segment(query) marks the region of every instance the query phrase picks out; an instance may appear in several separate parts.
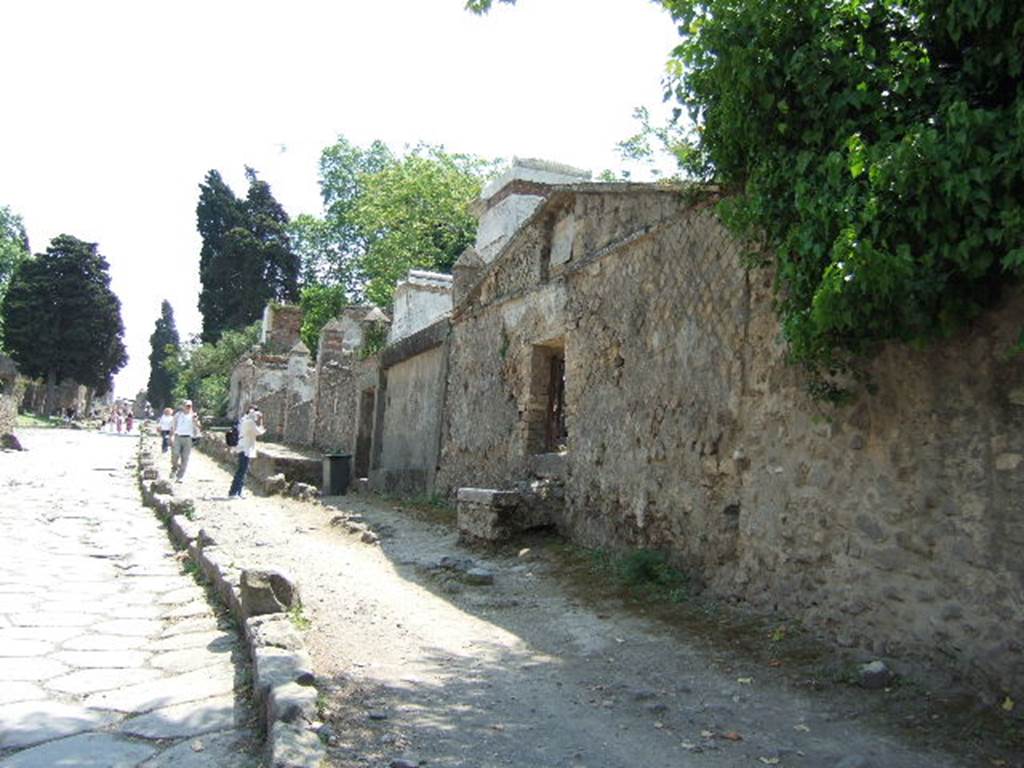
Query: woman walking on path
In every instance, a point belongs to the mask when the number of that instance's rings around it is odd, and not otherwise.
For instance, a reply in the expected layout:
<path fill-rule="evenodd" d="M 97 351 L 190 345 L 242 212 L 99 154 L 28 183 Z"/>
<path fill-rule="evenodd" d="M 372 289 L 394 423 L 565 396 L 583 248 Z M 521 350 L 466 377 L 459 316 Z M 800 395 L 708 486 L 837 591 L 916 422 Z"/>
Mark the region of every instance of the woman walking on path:
<path fill-rule="evenodd" d="M 245 477 L 252 459 L 257 456 L 256 439 L 265 432 L 262 422 L 262 413 L 257 409 L 251 406 L 245 416 L 238 423 L 238 443 L 234 450 L 238 455 L 238 465 L 228 495 L 229 499 L 241 498 Z"/>

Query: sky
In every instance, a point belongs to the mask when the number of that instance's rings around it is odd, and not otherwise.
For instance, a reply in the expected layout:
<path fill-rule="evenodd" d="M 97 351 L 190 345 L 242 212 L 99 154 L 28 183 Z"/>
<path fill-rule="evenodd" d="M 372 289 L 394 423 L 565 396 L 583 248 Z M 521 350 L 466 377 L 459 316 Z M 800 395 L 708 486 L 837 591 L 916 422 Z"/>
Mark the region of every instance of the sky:
<path fill-rule="evenodd" d="M 110 264 L 112 287 L 121 299 L 129 364 L 114 378 L 117 395 L 131 397 L 147 385 L 149 341 L 163 299 L 170 300 L 182 339 L 200 331 L 198 262 L 201 243 L 194 223 L 199 184 L 209 169 L 217 168 L 239 196 L 245 195 L 244 166 L 253 166 L 291 216 L 321 212 L 317 174 L 319 153 L 342 135 L 361 147 L 378 138 L 397 150 L 422 141 L 489 158 L 536 157 L 593 170 L 622 167 L 614 146 L 638 130 L 631 113 L 639 105 L 661 111 L 663 66 L 678 37 L 668 13 L 649 0 L 519 0 L 515 7 L 500 5 L 482 18 L 463 11 L 463 0 L 208 0 L 159 3 L 113 0 L 4 0 L 0 67 L 6 72 L 0 134 L 0 202 L 23 217 L 33 252 L 43 251 L 52 238 L 64 232 L 96 244 Z"/>

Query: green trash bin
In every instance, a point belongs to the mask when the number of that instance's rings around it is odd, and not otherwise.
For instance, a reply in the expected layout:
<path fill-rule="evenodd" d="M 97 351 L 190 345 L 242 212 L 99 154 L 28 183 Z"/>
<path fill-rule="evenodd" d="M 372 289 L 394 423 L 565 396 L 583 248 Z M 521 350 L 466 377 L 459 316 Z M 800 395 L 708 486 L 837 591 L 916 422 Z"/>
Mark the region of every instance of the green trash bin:
<path fill-rule="evenodd" d="M 352 468 L 352 454 L 333 453 L 324 455 L 323 462 L 323 471 L 322 494 L 326 496 L 346 495 L 350 481 Z"/>

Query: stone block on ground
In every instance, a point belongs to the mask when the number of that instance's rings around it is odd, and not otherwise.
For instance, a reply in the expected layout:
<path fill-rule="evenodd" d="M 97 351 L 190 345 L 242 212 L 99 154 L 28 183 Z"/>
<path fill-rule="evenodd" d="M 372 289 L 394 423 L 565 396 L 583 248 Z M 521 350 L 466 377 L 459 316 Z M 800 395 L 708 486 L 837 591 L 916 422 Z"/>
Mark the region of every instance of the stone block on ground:
<path fill-rule="evenodd" d="M 6 450 L 21 451 L 24 449 L 17 437 L 12 433 L 4 433 L 0 438 L 0 449 Z"/>
<path fill-rule="evenodd" d="M 473 488 L 460 488 L 457 497 L 457 521 L 460 537 L 463 541 L 492 543 L 505 540 L 519 533 L 547 522 L 546 520 L 538 520 L 537 515 L 523 504 L 523 498 L 518 492 Z"/>
<path fill-rule="evenodd" d="M 312 722 L 316 719 L 317 709 L 316 701 L 317 697 L 317 690 L 314 686 L 301 685 L 295 682 L 290 682 L 271 688 L 266 700 L 267 716 L 267 723 L 273 723 L 279 721 L 291 723 L 298 721 Z"/>
<path fill-rule="evenodd" d="M 311 686 L 315 679 L 312 663 L 306 651 L 293 651 L 272 647 L 261 647 L 255 649 L 253 653 L 254 679 L 253 684 L 254 692 L 259 700 L 265 700 L 271 691 L 277 687 L 291 683 L 307 686 Z"/>
<path fill-rule="evenodd" d="M 267 477 L 263 483 L 265 492 L 269 495 L 286 493 L 288 489 L 288 482 L 284 474 L 278 473 Z"/>
<path fill-rule="evenodd" d="M 303 640 L 289 618 L 282 614 L 268 614 L 249 618 L 246 622 L 246 633 L 251 646 L 256 647 L 270 646 L 290 650 L 300 650 L 304 647 Z"/>
<path fill-rule="evenodd" d="M 245 618 L 254 616 L 288 611 L 300 604 L 299 594 L 297 585 L 290 577 L 279 571 L 266 569 L 242 569 L 240 581 L 240 593 L 242 611 Z"/>
<path fill-rule="evenodd" d="M 268 735 L 267 746 L 269 756 L 268 765 L 272 768 L 308 768 L 319 765 L 326 755 L 326 749 L 316 733 L 298 725 L 278 721 L 273 724 Z"/>

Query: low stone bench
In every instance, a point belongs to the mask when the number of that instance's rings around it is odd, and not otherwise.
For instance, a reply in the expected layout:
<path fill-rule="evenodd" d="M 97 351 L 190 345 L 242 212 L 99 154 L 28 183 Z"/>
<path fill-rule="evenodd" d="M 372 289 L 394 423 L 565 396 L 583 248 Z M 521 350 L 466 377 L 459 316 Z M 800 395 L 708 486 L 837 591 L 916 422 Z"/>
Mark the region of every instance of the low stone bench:
<path fill-rule="evenodd" d="M 460 488 L 457 494 L 457 523 L 461 540 L 470 543 L 492 543 L 506 540 L 529 529 L 552 525 L 551 515 L 528 504 L 519 492 L 474 488 Z"/>

